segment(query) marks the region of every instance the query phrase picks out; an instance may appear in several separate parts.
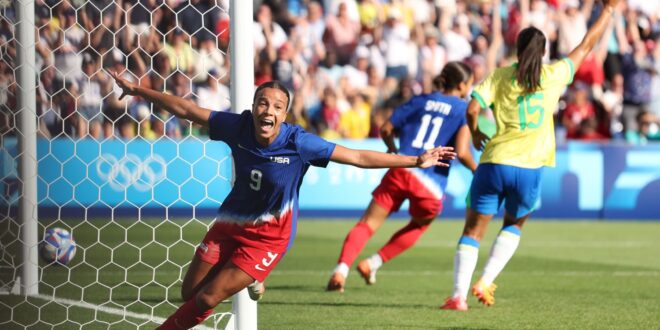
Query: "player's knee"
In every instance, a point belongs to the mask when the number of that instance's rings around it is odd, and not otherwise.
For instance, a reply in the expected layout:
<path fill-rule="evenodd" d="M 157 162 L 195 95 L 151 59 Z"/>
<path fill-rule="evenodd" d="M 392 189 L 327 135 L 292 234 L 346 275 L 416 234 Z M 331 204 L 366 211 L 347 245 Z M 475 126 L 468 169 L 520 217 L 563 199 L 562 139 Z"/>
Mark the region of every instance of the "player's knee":
<path fill-rule="evenodd" d="M 204 310 L 215 308 L 215 307 L 226 298 L 220 294 L 214 293 L 200 292 L 195 296 L 197 306 L 201 309 Z"/>
<path fill-rule="evenodd" d="M 426 230 L 434 220 L 435 218 L 436 217 L 431 217 L 429 218 L 413 218 L 412 221 L 415 224 L 421 229 Z"/>

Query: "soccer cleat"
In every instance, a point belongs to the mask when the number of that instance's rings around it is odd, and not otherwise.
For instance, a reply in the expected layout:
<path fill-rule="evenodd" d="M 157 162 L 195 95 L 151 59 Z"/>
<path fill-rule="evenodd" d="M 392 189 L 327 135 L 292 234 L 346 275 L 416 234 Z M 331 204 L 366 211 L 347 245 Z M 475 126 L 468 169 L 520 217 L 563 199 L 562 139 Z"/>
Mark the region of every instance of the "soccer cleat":
<path fill-rule="evenodd" d="M 440 309 L 445 310 L 466 311 L 468 310 L 468 306 L 466 300 L 462 299 L 459 297 L 450 297 L 445 300 L 444 304 L 440 307 Z"/>
<path fill-rule="evenodd" d="M 253 301 L 257 301 L 260 300 L 265 292 L 265 285 L 261 282 L 255 280 L 252 284 L 248 285 L 247 289 L 249 296 Z"/>
<path fill-rule="evenodd" d="M 486 285 L 480 280 L 476 282 L 472 289 L 472 294 L 477 297 L 480 302 L 487 306 L 491 306 L 495 303 L 494 294 L 497 287 L 494 283 L 489 284 L 491 285 Z"/>
<path fill-rule="evenodd" d="M 365 260 L 360 261 L 357 266 L 357 270 L 365 281 L 367 285 L 372 285 L 376 283 L 376 271 L 373 271 L 368 259 L 363 259 Z"/>
<path fill-rule="evenodd" d="M 326 291 L 329 291 L 344 292 L 345 279 L 343 275 L 342 275 L 338 272 L 334 272 L 329 281 L 327 285 Z"/>

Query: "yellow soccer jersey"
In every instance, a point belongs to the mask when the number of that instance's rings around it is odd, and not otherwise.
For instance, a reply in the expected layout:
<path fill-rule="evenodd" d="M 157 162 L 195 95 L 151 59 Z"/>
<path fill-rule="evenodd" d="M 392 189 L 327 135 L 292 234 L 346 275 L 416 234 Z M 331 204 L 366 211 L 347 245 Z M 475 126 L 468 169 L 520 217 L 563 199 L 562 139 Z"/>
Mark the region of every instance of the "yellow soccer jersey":
<path fill-rule="evenodd" d="M 566 86 L 572 82 L 574 73 L 573 63 L 568 57 L 557 62 L 549 65 L 543 65 L 540 88 L 534 93 L 523 96 L 523 89 L 518 84 L 515 77 L 516 63 L 512 66 L 497 69 L 475 88 L 472 95 L 480 104 L 483 108 L 492 107 L 497 129 L 495 134 L 486 146 L 479 163 L 492 163 L 510 165 L 525 168 L 538 168 L 544 166 L 555 166 L 555 143 L 553 114 L 557 108 L 558 101 Z"/>

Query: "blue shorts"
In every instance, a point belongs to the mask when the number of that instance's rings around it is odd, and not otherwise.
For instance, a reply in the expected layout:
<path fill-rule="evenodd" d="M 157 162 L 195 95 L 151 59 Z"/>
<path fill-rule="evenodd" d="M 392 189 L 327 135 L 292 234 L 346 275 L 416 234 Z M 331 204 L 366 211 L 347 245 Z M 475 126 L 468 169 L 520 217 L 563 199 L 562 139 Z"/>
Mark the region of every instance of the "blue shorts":
<path fill-rule="evenodd" d="M 473 178 L 471 187 L 467 199 L 467 206 L 477 212 L 483 214 L 496 214 L 504 200 L 506 212 L 510 215 L 514 215 L 517 219 L 527 215 L 533 211 L 539 198 L 542 172 L 543 168 L 530 169 L 507 165 L 487 163 L 479 165 Z"/>

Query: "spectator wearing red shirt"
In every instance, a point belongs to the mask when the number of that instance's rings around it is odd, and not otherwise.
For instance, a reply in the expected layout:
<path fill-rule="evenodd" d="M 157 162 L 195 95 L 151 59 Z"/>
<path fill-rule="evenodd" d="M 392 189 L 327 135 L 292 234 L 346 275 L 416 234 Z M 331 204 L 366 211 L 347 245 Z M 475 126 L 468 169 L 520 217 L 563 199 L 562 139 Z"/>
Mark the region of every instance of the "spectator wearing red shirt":
<path fill-rule="evenodd" d="M 590 101 L 589 97 L 588 86 L 582 83 L 578 83 L 574 85 L 574 91 L 573 96 L 566 107 L 562 116 L 562 123 L 567 131 L 567 138 L 572 139 L 578 138 L 581 123 L 585 120 L 596 116 L 594 108 Z"/>

